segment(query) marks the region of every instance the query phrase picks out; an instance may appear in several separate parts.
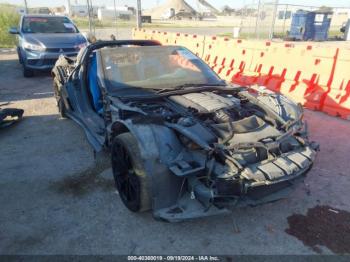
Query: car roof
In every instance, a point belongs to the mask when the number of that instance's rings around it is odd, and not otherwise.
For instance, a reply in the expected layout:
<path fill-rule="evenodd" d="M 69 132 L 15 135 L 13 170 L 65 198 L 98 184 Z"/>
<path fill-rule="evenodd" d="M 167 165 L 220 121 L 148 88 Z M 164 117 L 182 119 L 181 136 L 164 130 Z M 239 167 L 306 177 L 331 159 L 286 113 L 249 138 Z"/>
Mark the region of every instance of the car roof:
<path fill-rule="evenodd" d="M 64 17 L 69 18 L 66 16 L 60 15 L 56 15 L 40 14 L 24 14 L 23 17 L 44 17 L 42 18 L 49 17 Z"/>

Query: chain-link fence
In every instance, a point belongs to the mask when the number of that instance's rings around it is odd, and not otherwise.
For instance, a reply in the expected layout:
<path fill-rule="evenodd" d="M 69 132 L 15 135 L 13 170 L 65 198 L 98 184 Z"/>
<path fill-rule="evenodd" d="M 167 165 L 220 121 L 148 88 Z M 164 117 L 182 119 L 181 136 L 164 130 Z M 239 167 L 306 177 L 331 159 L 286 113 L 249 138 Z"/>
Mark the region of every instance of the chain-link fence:
<path fill-rule="evenodd" d="M 273 2 L 269 1 L 260 0 L 254 1 L 243 8 L 241 12 L 241 36 L 252 38 L 283 38 L 287 37 L 291 26 L 293 14 L 299 10 L 312 11 L 328 11 L 333 12 L 329 37 L 335 37 L 341 35 L 340 29 L 345 22 L 350 18 L 350 7 L 319 7 L 303 5 L 285 4 L 278 4 L 278 1 Z"/>
<path fill-rule="evenodd" d="M 73 19 L 79 26 L 90 28 L 93 32 L 94 27 L 100 28 L 107 27 L 114 27 L 116 23 L 117 23 L 123 26 L 126 25 L 135 26 L 136 22 L 136 7 L 137 1 L 135 0 L 128 1 L 128 5 L 122 5 L 116 0 L 111 0 L 102 4 L 99 0 L 65 0 L 64 5 L 60 5 L 47 7 L 44 5 L 40 7 L 35 6 L 33 0 L 23 0 L 23 4 L 18 6 L 12 5 L 17 9 L 17 13 L 22 14 L 26 13 L 33 14 L 43 14 L 66 15 Z"/>
<path fill-rule="evenodd" d="M 256 38 L 261 39 L 282 38 L 286 38 L 291 27 L 293 14 L 299 10 L 316 11 L 320 9 L 319 7 L 303 5 L 285 4 L 278 4 L 279 0 L 245 0 L 245 6 L 233 9 L 228 7 L 210 19 L 196 20 L 185 19 L 179 20 L 163 19 L 159 20 L 151 14 L 150 16 L 152 23 L 147 22 L 142 26 L 155 28 L 178 29 L 187 28 L 195 33 L 202 33 L 204 28 L 209 28 L 207 34 L 214 34 L 231 36 L 238 32 L 240 38 Z M 116 0 L 110 0 L 107 5 L 101 5 L 100 0 L 65 0 L 70 4 L 63 6 L 34 8 L 33 4 L 34 0 L 27 0 L 29 13 L 46 13 L 50 12 L 54 14 L 68 14 L 74 21 L 81 30 L 95 32 L 105 30 L 109 35 L 114 34 L 116 37 L 123 28 L 130 28 L 136 26 L 136 0 L 132 0 L 128 1 L 128 6 L 120 6 L 120 2 Z M 321 7 L 324 10 L 329 10 L 333 12 L 332 20 L 330 28 L 329 37 L 333 38 L 342 36 L 340 29 L 345 22 L 350 18 L 350 4 L 348 8 L 332 7 Z M 25 8 L 17 6 L 17 13 L 25 13 Z M 191 3 L 196 1 L 185 0 Z"/>
<path fill-rule="evenodd" d="M 259 1 L 253 1 L 253 3 L 245 6 L 241 10 L 241 30 L 240 32 L 241 36 L 252 38 L 264 38 L 268 37 L 273 26 L 274 17 L 275 11 L 275 5 L 270 3 L 268 4 L 261 0 Z"/>

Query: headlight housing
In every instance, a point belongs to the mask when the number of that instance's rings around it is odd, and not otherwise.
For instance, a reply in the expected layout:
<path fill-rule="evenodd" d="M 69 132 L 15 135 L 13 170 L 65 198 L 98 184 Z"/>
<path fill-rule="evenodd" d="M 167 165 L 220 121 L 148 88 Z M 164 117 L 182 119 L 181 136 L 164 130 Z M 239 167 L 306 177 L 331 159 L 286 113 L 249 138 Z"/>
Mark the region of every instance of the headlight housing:
<path fill-rule="evenodd" d="M 75 48 L 75 49 L 79 50 L 87 46 L 89 44 L 87 42 L 83 42 L 83 43 L 78 44 L 74 46 Z"/>
<path fill-rule="evenodd" d="M 27 42 L 24 42 L 23 45 L 24 49 L 26 49 L 32 51 L 45 51 L 46 48 L 44 46 L 31 43 Z"/>

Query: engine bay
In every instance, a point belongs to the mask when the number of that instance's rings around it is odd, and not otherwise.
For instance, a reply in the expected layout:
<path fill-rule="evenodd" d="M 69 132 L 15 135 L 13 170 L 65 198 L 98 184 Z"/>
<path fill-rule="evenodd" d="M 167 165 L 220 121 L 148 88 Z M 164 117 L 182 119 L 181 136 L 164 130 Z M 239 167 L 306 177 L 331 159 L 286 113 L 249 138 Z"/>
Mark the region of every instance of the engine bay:
<path fill-rule="evenodd" d="M 129 105 L 141 109 L 147 116 L 147 118 L 160 120 L 168 123 L 178 131 L 180 140 L 184 143 L 193 144 L 188 136 L 184 134 L 183 130 L 189 130 L 185 133 L 201 133 L 201 139 L 206 141 L 208 145 L 226 149 L 235 160 L 242 165 L 260 162 L 267 159 L 269 154 L 276 156 L 297 148 L 301 144 L 291 136 L 287 137 L 281 141 L 276 146 L 276 139 L 282 136 L 285 131 L 281 128 L 282 124 L 272 120 L 266 109 L 250 102 L 246 97 L 239 94 L 204 92 L 199 93 L 190 93 L 182 95 L 173 95 L 157 101 L 151 101 L 148 103 L 133 102 Z"/>
<path fill-rule="evenodd" d="M 214 92 L 185 93 L 181 95 L 175 94 L 147 101 L 130 101 L 127 106 L 139 109 L 144 115 L 140 117 L 149 123 L 161 124 L 175 131 L 177 137 L 184 148 L 174 160 L 168 163 L 169 168 L 173 174 L 179 177 L 188 177 L 187 185 L 195 189 L 198 198 L 202 198 L 201 202 L 208 204 L 209 194 L 216 195 L 216 199 L 221 199 L 227 197 L 236 197 L 242 194 L 247 194 L 249 188 L 261 185 L 275 184 L 291 177 L 287 176 L 294 173 L 299 175 L 307 169 L 314 157 L 314 152 L 308 148 L 305 148 L 306 143 L 303 137 L 302 124 L 301 119 L 296 117 L 294 123 L 287 122 L 271 108 L 263 103 L 267 98 L 263 96 L 253 96 L 247 92 Z M 203 172 L 208 175 L 203 176 Z"/>

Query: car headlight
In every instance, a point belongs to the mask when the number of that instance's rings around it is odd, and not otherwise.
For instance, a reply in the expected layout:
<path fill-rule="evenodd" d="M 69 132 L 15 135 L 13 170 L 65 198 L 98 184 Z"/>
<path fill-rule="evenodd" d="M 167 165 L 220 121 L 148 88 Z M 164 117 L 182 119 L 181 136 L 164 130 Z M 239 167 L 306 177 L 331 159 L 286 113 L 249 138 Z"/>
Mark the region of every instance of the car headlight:
<path fill-rule="evenodd" d="M 74 46 L 76 50 L 77 49 L 79 50 L 87 46 L 89 44 L 86 42 L 84 42 L 80 44 Z"/>
<path fill-rule="evenodd" d="M 46 48 L 44 46 L 31 43 L 27 42 L 24 42 L 23 45 L 24 48 L 28 50 L 37 51 L 45 51 Z"/>

